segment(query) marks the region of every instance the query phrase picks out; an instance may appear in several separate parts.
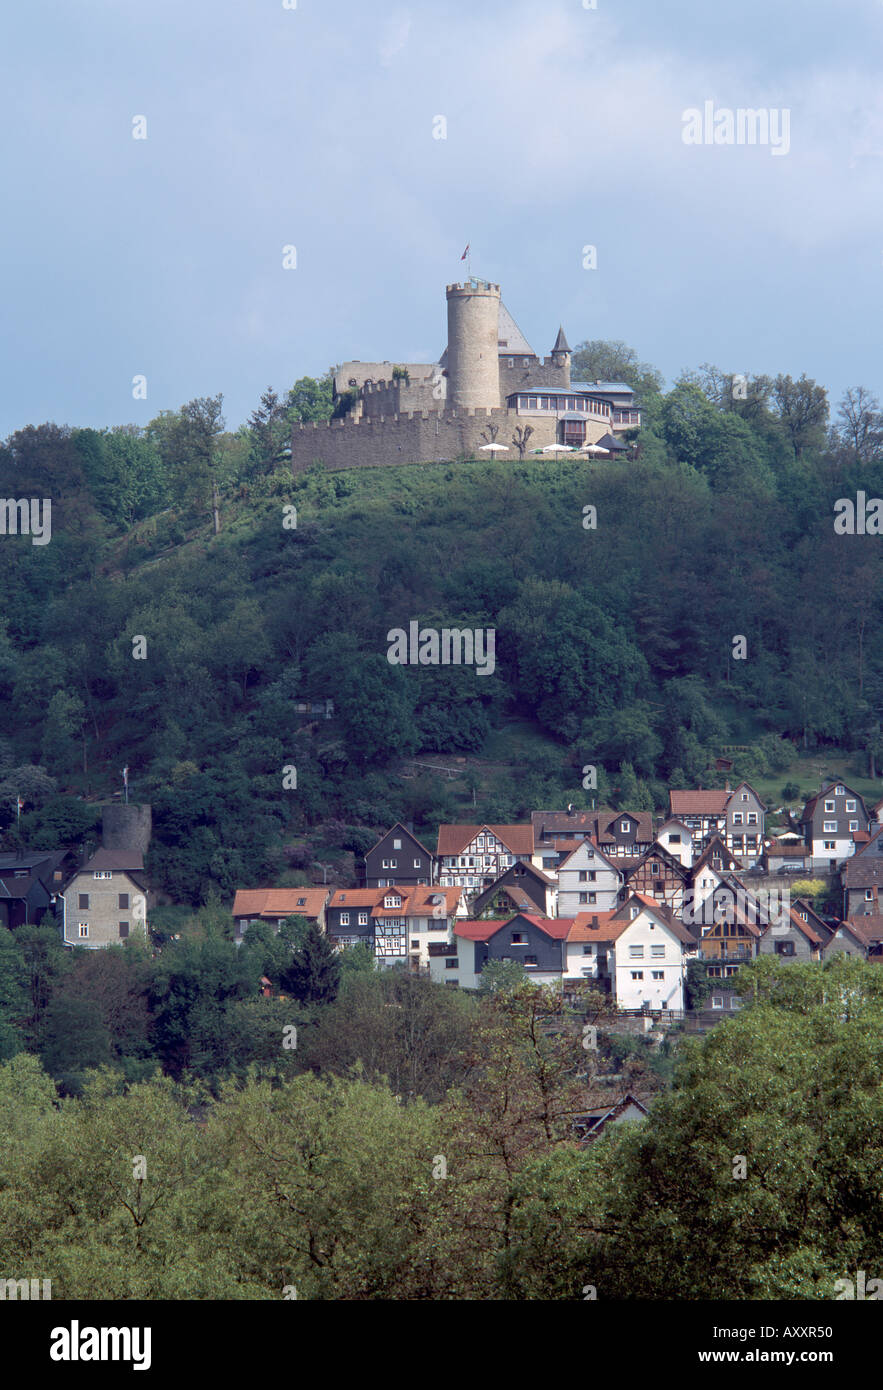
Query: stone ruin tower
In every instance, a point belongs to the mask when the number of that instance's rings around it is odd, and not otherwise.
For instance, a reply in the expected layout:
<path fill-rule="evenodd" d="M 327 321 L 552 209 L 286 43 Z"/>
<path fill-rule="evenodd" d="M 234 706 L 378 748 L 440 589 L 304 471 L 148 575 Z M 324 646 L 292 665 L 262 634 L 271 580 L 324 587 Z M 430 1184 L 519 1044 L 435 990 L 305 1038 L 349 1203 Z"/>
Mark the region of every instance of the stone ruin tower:
<path fill-rule="evenodd" d="M 446 290 L 448 318 L 447 373 L 446 408 L 458 411 L 477 409 L 499 409 L 501 402 L 499 362 L 499 320 L 501 296 L 499 285 L 481 281 L 472 281 L 463 285 L 458 284 L 448 285 Z"/>

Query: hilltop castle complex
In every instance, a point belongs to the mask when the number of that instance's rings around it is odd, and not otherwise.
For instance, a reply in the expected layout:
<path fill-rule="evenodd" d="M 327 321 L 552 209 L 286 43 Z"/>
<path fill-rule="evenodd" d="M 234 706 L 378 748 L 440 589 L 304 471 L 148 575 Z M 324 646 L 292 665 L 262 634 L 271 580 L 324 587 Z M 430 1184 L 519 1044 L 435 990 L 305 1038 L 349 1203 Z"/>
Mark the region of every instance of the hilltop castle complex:
<path fill-rule="evenodd" d="M 334 376 L 334 397 L 344 412 L 328 422 L 295 426 L 292 438 L 292 470 L 297 474 L 319 459 L 330 469 L 447 460 L 506 451 L 510 457 L 522 457 L 557 444 L 610 456 L 627 451 L 620 434 L 641 424 L 631 388 L 623 382 L 571 382 L 571 351 L 561 328 L 550 355 L 542 360 L 534 353 L 501 300 L 499 285 L 473 279 L 447 287 L 448 345 L 438 363 L 430 364 L 344 362 Z"/>

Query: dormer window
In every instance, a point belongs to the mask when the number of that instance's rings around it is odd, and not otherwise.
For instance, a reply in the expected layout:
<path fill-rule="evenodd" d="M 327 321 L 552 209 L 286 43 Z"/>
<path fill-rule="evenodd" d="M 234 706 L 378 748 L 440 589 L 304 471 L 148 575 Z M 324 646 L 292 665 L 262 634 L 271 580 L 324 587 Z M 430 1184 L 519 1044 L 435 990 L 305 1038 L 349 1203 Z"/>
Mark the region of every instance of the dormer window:
<path fill-rule="evenodd" d="M 837 785 L 835 788 L 835 795 L 840 796 L 845 795 L 845 787 L 842 785 Z"/>
<path fill-rule="evenodd" d="M 630 822 L 627 820 L 623 820 L 620 825 L 620 829 L 621 833 L 626 834 L 630 832 L 631 828 Z"/>

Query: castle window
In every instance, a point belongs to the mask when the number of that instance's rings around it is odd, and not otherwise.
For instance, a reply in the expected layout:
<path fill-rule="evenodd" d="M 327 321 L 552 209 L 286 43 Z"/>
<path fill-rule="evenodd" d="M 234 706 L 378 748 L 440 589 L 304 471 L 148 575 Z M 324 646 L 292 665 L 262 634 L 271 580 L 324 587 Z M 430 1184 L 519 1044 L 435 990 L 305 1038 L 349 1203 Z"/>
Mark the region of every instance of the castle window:
<path fill-rule="evenodd" d="M 530 362 L 530 358 L 524 358 L 523 360 L 523 364 L 525 367 L 529 366 Z"/>
<path fill-rule="evenodd" d="M 513 357 L 508 358 L 508 366 L 510 369 L 514 368 L 515 363 Z"/>

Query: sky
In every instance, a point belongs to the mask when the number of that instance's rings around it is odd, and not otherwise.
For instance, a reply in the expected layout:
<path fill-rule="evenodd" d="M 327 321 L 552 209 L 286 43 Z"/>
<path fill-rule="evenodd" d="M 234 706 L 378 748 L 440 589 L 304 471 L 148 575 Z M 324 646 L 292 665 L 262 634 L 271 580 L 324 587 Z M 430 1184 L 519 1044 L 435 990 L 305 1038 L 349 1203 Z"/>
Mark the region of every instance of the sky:
<path fill-rule="evenodd" d="M 280 391 L 343 360 L 435 361 L 446 344 L 445 285 L 464 278 L 463 248 L 471 244 L 471 273 L 501 284 L 504 301 L 537 353 L 548 355 L 561 322 L 572 346 L 588 338 L 622 338 L 672 382 L 707 361 L 729 372 L 808 374 L 828 388 L 834 406 L 847 387 L 862 384 L 883 397 L 880 324 L 883 317 L 883 4 L 876 0 L 739 0 L 594 0 L 321 0 L 29 0 L 6 10 L 0 24 L 0 167 L 5 205 L 0 227 L 4 281 L 0 305 L 0 436 L 48 420 L 77 427 L 140 424 L 197 396 L 223 394 L 228 429 L 244 423 L 268 384 Z M 710 104 L 719 123 L 739 108 L 769 111 L 778 143 L 685 143 L 686 113 Z"/>

